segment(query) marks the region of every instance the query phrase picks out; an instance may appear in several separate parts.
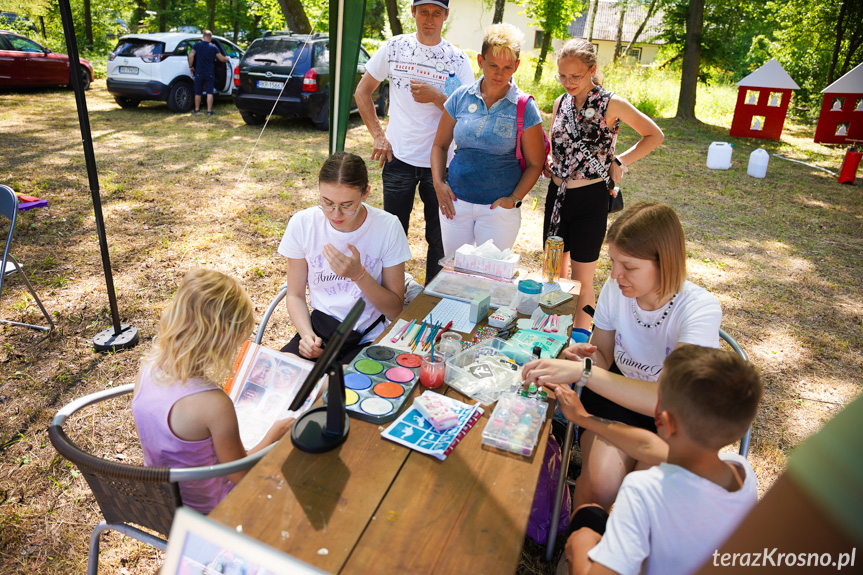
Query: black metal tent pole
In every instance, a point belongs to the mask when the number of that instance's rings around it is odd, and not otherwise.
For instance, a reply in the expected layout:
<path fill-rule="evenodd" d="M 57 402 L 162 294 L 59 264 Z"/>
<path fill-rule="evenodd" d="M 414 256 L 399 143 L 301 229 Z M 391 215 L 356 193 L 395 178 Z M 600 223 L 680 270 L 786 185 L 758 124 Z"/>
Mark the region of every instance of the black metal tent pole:
<path fill-rule="evenodd" d="M 59 4 L 70 66 L 71 82 L 74 90 L 88 176 L 103 267 L 106 281 L 113 326 L 101 332 L 94 337 L 94 348 L 98 351 L 110 351 L 129 348 L 134 346 L 140 341 L 137 329 L 127 324 L 121 325 L 116 298 L 101 203 L 97 170 L 91 134 L 85 94 L 81 82 L 82 74 L 72 16 L 69 0 L 59 0 Z"/>

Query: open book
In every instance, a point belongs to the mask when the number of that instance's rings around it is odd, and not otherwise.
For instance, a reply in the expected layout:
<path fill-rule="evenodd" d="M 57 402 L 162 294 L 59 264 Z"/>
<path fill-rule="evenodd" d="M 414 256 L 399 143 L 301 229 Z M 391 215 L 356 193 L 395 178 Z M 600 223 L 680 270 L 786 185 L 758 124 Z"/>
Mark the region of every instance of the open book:
<path fill-rule="evenodd" d="M 289 417 L 297 417 L 309 409 L 318 396 L 327 377 L 322 378 L 298 411 L 288 411 L 289 407 L 313 367 L 312 362 L 278 352 L 247 340 L 235 361 L 231 375 L 223 388 L 235 405 L 242 443 L 247 450 L 258 444 L 275 421 Z"/>
<path fill-rule="evenodd" d="M 483 411 L 479 404 L 471 405 L 443 395 L 438 396 L 458 415 L 459 423 L 452 428 L 439 432 L 433 427 L 413 405 L 404 412 L 381 433 L 383 437 L 439 459 L 444 460 L 481 416 Z M 429 390 L 424 393 L 437 393 Z"/>

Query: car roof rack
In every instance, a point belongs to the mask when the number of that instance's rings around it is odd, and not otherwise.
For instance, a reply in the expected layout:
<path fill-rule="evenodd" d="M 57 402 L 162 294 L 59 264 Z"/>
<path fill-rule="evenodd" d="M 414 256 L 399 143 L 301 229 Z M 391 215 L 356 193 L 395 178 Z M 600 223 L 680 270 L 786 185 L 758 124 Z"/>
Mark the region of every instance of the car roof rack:
<path fill-rule="evenodd" d="M 268 30 L 263 33 L 263 38 L 269 37 L 275 35 L 293 35 L 294 33 L 290 29 L 286 30 Z"/>

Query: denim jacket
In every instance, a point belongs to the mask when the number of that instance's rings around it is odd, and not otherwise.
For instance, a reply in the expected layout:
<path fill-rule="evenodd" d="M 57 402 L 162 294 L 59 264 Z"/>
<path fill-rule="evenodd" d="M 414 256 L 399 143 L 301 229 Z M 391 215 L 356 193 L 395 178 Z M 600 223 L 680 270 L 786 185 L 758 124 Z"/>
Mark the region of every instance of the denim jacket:
<path fill-rule="evenodd" d="M 449 98 L 443 107 L 455 119 L 454 136 L 456 147 L 455 156 L 449 167 L 448 181 L 457 199 L 477 204 L 491 204 L 498 199 L 511 195 L 523 174 L 515 155 L 517 131 L 516 117 L 518 101 L 521 91 L 513 81 L 505 97 L 487 109 L 480 91 L 482 77 L 473 84 L 460 86 Z M 523 129 L 527 129 L 541 123 L 540 111 L 532 98 L 525 109 Z"/>

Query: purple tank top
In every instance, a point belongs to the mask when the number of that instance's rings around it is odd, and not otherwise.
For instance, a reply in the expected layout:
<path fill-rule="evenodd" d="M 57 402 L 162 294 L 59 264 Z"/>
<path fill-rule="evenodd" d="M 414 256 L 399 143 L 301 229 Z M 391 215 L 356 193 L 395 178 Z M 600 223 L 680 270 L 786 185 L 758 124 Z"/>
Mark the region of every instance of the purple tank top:
<path fill-rule="evenodd" d="M 199 378 L 191 379 L 184 384 L 172 383 L 158 383 L 152 380 L 150 363 L 142 367 L 140 385 L 132 400 L 132 410 L 143 452 L 145 465 L 149 466 L 186 468 L 219 464 L 211 438 L 198 441 L 185 441 L 175 436 L 169 425 L 170 412 L 176 402 L 184 397 L 206 391 L 220 388 Z M 180 482 L 179 487 L 184 505 L 204 514 L 209 513 L 234 486 L 225 476 L 212 479 Z"/>
<path fill-rule="evenodd" d="M 589 92 L 585 102 L 580 110 L 574 110 L 574 99 L 567 94 L 561 99 L 556 117 L 553 120 L 551 132 L 552 172 L 557 178 L 575 180 L 591 180 L 604 177 L 596 169 L 590 166 L 589 159 L 584 157 L 575 144 L 575 138 L 580 136 L 588 149 L 604 167 L 608 171 L 614 158 L 616 141 L 620 122 L 619 117 L 611 127 L 606 122 L 607 106 L 614 93 L 597 86 Z M 570 120 L 571 116 L 577 124 L 577 130 Z"/>

